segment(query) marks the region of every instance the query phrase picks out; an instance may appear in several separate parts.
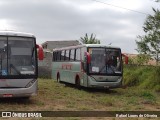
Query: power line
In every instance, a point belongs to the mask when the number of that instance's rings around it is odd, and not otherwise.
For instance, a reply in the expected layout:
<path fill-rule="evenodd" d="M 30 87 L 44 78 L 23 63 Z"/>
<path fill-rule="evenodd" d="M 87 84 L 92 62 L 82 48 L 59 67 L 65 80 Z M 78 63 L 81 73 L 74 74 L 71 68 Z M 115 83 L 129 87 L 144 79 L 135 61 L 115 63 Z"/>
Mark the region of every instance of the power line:
<path fill-rule="evenodd" d="M 114 7 L 120 8 L 123 9 L 130 11 L 135 12 L 140 14 L 149 15 L 149 14 L 143 12 L 130 9 L 119 6 L 108 3 L 96 0 L 91 0 L 93 1 L 107 5 Z"/>

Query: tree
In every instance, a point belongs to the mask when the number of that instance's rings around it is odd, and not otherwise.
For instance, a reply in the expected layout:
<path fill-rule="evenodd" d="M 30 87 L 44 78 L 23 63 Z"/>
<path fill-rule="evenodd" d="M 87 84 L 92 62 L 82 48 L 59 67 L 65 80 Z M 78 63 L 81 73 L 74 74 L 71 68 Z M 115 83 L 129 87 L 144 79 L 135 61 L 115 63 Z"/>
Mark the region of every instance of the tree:
<path fill-rule="evenodd" d="M 160 60 L 160 55 L 159 57 L 160 53 L 160 11 L 157 9 L 156 11 L 153 7 L 154 15 L 149 15 L 146 20 L 144 24 L 143 29 L 145 33 L 146 34 L 142 36 L 138 36 L 139 41 L 137 40 L 136 39 L 137 48 L 138 46 L 137 51 L 141 54 L 147 54 L 151 56 L 152 58 L 156 60 L 156 64 L 158 65 L 158 61 Z"/>
<path fill-rule="evenodd" d="M 87 32 L 85 35 L 85 37 L 80 37 L 81 42 L 84 44 L 100 44 L 100 40 L 96 39 L 96 35 L 94 36 L 93 37 L 93 32 L 90 37 L 89 39 Z"/>

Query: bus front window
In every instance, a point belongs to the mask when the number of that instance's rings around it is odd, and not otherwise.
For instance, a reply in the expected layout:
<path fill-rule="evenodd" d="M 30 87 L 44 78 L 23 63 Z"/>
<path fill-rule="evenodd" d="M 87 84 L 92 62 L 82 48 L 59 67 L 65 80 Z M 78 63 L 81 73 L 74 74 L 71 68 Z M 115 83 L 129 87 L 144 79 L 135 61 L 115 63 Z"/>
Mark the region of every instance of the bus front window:
<path fill-rule="evenodd" d="M 35 73 L 35 56 L 34 58 L 35 53 L 35 49 L 33 45 L 35 45 L 32 43 L 34 43 L 32 39 L 24 40 L 26 39 L 22 40 L 18 40 L 18 39 L 13 37 L 9 39 L 9 44 L 8 42 L 10 50 L 9 51 L 9 70 L 11 75 L 34 75 Z"/>
<path fill-rule="evenodd" d="M 0 75 L 7 75 L 7 42 L 5 38 L 4 37 L 0 39 Z"/>
<path fill-rule="evenodd" d="M 109 74 L 116 73 L 121 73 L 121 54 L 120 50 L 116 49 L 106 49 L 106 68 L 105 68 L 108 74 L 109 72 Z"/>
<path fill-rule="evenodd" d="M 116 74 L 121 73 L 121 53 L 119 49 L 103 48 L 89 48 L 89 52 L 91 55 L 91 63 L 89 65 L 89 73 L 94 74 Z"/>
<path fill-rule="evenodd" d="M 9 37 L 5 40 L 0 40 L 0 43 L 4 43 L 0 45 L 0 67 L 1 71 L 0 75 L 5 76 L 11 75 L 15 76 L 20 75 L 35 75 L 36 65 L 35 48 L 34 38 L 16 37 Z"/>

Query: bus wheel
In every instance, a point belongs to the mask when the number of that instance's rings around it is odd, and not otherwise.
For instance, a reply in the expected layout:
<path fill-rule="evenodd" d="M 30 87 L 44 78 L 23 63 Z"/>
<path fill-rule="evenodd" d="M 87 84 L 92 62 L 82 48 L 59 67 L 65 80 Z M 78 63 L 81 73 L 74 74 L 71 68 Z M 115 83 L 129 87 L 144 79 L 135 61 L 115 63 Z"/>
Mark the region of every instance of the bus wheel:
<path fill-rule="evenodd" d="M 81 89 L 80 81 L 79 77 L 76 77 L 76 83 L 75 81 L 76 87 L 76 88 Z"/>
<path fill-rule="evenodd" d="M 60 83 L 60 75 L 58 73 L 57 78 L 57 82 Z"/>

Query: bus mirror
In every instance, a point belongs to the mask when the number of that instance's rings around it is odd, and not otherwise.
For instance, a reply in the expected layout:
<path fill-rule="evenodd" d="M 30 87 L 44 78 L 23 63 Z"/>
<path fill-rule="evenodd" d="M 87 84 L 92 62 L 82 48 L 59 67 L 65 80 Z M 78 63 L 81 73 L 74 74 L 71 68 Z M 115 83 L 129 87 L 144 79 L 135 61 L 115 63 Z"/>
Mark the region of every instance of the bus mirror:
<path fill-rule="evenodd" d="M 91 57 L 89 53 L 87 52 L 85 52 L 86 60 L 89 65 L 91 62 Z"/>
<path fill-rule="evenodd" d="M 38 49 L 38 56 L 39 60 L 43 60 L 44 56 L 43 51 L 43 49 L 41 45 L 36 45 L 36 46 Z"/>

